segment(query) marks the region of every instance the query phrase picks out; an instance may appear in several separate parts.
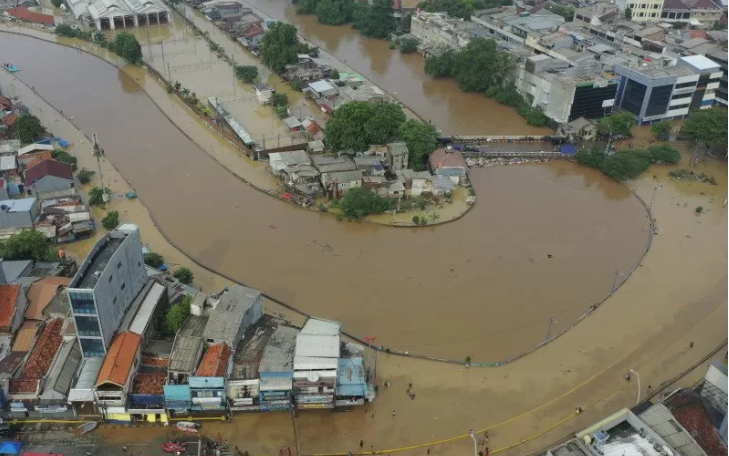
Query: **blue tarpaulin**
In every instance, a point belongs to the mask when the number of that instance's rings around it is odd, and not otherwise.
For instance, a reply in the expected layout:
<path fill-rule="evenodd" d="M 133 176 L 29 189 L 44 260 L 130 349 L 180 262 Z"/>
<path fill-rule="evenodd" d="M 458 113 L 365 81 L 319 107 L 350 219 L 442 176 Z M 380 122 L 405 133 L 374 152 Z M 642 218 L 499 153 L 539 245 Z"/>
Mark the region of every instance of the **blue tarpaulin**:
<path fill-rule="evenodd" d="M 10 441 L 3 441 L 0 445 L 0 454 L 11 454 L 15 455 L 19 454 L 22 446 L 22 442 Z"/>
<path fill-rule="evenodd" d="M 577 149 L 575 145 L 569 144 L 565 144 L 560 147 L 560 153 L 566 155 L 572 155 L 576 153 Z"/>

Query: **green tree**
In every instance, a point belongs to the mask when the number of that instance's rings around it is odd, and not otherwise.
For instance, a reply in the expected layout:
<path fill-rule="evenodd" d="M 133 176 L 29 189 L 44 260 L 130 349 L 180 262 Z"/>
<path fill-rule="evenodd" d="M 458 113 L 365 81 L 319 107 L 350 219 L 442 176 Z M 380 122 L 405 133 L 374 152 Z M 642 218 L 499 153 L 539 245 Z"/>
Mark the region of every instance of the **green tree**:
<path fill-rule="evenodd" d="M 287 95 L 282 93 L 274 93 L 271 98 L 271 105 L 275 107 L 276 106 L 281 106 L 288 107 L 289 103 L 289 100 Z"/>
<path fill-rule="evenodd" d="M 624 12 L 625 18 L 627 20 L 632 20 L 632 9 L 630 8 L 626 8 Z"/>
<path fill-rule="evenodd" d="M 717 107 L 713 107 L 709 109 L 691 111 L 688 118 L 683 124 L 681 131 L 682 135 L 698 143 L 702 143 L 707 147 L 727 146 L 727 111 Z"/>
<path fill-rule="evenodd" d="M 382 213 L 393 208 L 396 202 L 393 199 L 381 196 L 367 189 L 361 188 L 353 188 L 348 191 L 340 203 L 340 207 L 344 216 L 350 219 L 358 220 L 368 215 Z"/>
<path fill-rule="evenodd" d="M 542 127 L 548 125 L 549 119 L 546 115 L 541 107 L 532 107 L 525 105 L 518 109 L 518 113 L 526 120 L 527 124 L 533 126 L 538 127 Z"/>
<path fill-rule="evenodd" d="M 326 140 L 328 148 L 335 151 L 349 150 L 358 151 L 365 151 L 373 144 L 383 144 L 396 138 L 400 126 L 405 120 L 405 114 L 399 105 L 388 103 L 351 102 L 343 105 L 337 109 L 326 125 Z"/>
<path fill-rule="evenodd" d="M 601 167 L 602 172 L 615 180 L 620 181 L 635 179 L 648 169 L 650 164 L 639 150 L 620 150 L 606 158 Z"/>
<path fill-rule="evenodd" d="M 302 15 L 315 14 L 317 5 L 319 0 L 299 0 L 293 2 L 296 6 L 296 10 L 297 14 Z"/>
<path fill-rule="evenodd" d="M 269 27 L 262 40 L 260 51 L 263 63 L 278 73 L 282 73 L 286 65 L 292 64 L 298 61 L 297 55 L 301 45 L 298 38 L 296 27 L 288 23 L 277 22 Z"/>
<path fill-rule="evenodd" d="M 245 83 L 253 83 L 259 74 L 258 67 L 254 66 L 236 66 L 235 69 L 235 73 L 237 78 Z"/>
<path fill-rule="evenodd" d="M 418 39 L 414 38 L 407 38 L 400 41 L 400 52 L 403 54 L 409 54 L 414 52 L 417 50 L 417 46 L 421 43 Z"/>
<path fill-rule="evenodd" d="M 335 26 L 350 22 L 351 23 L 354 4 L 354 0 L 318 0 L 315 11 L 319 22 L 323 24 Z"/>
<path fill-rule="evenodd" d="M 103 200 L 103 196 L 102 189 L 98 187 L 93 187 L 89 192 L 88 204 L 91 206 L 104 206 L 105 204 Z M 111 195 L 111 190 L 105 187 L 104 191 L 107 195 Z"/>
<path fill-rule="evenodd" d="M 59 8 L 63 5 L 63 0 L 51 0 L 51 4 L 52 3 L 54 7 Z"/>
<path fill-rule="evenodd" d="M 164 257 L 160 254 L 153 252 L 149 252 L 144 254 L 144 263 L 149 266 L 154 268 L 158 268 L 165 263 Z"/>
<path fill-rule="evenodd" d="M 422 4 L 423 10 L 430 12 L 446 12 L 449 17 L 454 17 L 461 18 L 465 20 L 470 20 L 471 17 L 476 8 L 476 2 L 463 0 L 430 0 Z"/>
<path fill-rule="evenodd" d="M 431 55 L 426 58 L 424 70 L 427 75 L 437 78 L 444 77 L 451 77 L 454 75 L 453 71 L 456 55 L 455 51 L 448 49 L 437 55 Z"/>
<path fill-rule="evenodd" d="M 191 270 L 185 267 L 177 267 L 173 273 L 173 277 L 175 278 L 184 284 L 190 285 L 193 282 L 194 276 Z"/>
<path fill-rule="evenodd" d="M 31 143 L 40 138 L 44 135 L 46 131 L 39 118 L 31 114 L 24 114 L 17 117 L 14 127 L 19 138 L 22 143 Z"/>
<path fill-rule="evenodd" d="M 0 244 L 0 258 L 7 260 L 23 260 L 46 261 L 52 261 L 57 259 L 57 254 L 47 237 L 40 232 L 34 229 L 29 229 L 13 235 Z"/>
<path fill-rule="evenodd" d="M 453 71 L 454 76 L 461 90 L 468 92 L 485 92 L 490 86 L 494 84 L 495 79 L 491 69 L 495 66 L 497 52 L 495 40 L 490 39 L 480 38 L 476 38 L 470 41 L 468 45 L 456 54 Z"/>
<path fill-rule="evenodd" d="M 117 210 L 113 210 L 108 212 L 101 222 L 104 228 L 110 231 L 117 227 L 119 224 L 119 214 Z"/>
<path fill-rule="evenodd" d="M 558 14 L 564 18 L 566 22 L 571 22 L 573 19 L 575 11 L 573 7 L 567 6 L 557 5 L 553 5 L 548 9 L 553 13 Z"/>
<path fill-rule="evenodd" d="M 610 115 L 601 119 L 598 125 L 598 133 L 606 136 L 611 134 L 614 135 L 622 135 L 627 136 L 631 134 L 631 129 L 635 123 L 634 116 L 628 112 L 623 112 Z"/>
<path fill-rule="evenodd" d="M 394 15 L 393 4 L 393 0 L 372 0 L 371 4 L 362 2 L 367 7 L 361 6 L 353 12 L 354 24 L 357 29 L 365 36 L 376 38 L 387 38 L 392 32 L 396 30 L 396 21 Z"/>
<path fill-rule="evenodd" d="M 138 64 L 142 62 L 143 56 L 141 46 L 135 36 L 127 32 L 121 32 L 116 37 L 114 41 L 109 44 L 108 48 L 128 62 L 134 64 Z"/>
<path fill-rule="evenodd" d="M 78 175 L 79 182 L 84 185 L 89 184 L 92 178 L 95 174 L 95 172 L 87 169 L 86 168 L 82 168 Z"/>
<path fill-rule="evenodd" d="M 672 127 L 672 123 L 667 120 L 663 120 L 651 126 L 651 132 L 654 136 L 659 137 L 666 136 L 671 133 Z"/>
<path fill-rule="evenodd" d="M 54 149 L 51 153 L 53 159 L 61 162 L 66 163 L 71 165 L 73 170 L 75 171 L 77 167 L 77 158 L 63 150 L 59 149 Z"/>
<path fill-rule="evenodd" d="M 333 80 L 337 80 L 340 79 L 340 74 L 338 70 L 336 69 L 332 69 L 332 70 L 330 73 L 329 78 Z"/>
<path fill-rule="evenodd" d="M 679 163 L 681 159 L 681 155 L 679 151 L 672 147 L 664 145 L 660 145 L 658 146 L 650 146 L 647 150 L 651 163 L 674 164 Z"/>
<path fill-rule="evenodd" d="M 587 149 L 582 149 L 577 152 L 574 157 L 577 162 L 584 165 L 600 169 L 602 166 L 606 158 L 606 155 L 603 149 L 599 148 L 591 148 Z"/>
<path fill-rule="evenodd" d="M 189 316 L 191 307 L 192 297 L 187 294 L 180 303 L 172 305 L 166 312 L 164 320 L 164 329 L 167 334 L 172 335 L 176 334 L 182 327 Z"/>
<path fill-rule="evenodd" d="M 415 119 L 409 119 L 400 126 L 399 131 L 399 136 L 407 145 L 409 152 L 409 163 L 412 169 L 418 171 L 425 170 L 429 156 L 437 147 L 438 130 L 432 125 Z"/>

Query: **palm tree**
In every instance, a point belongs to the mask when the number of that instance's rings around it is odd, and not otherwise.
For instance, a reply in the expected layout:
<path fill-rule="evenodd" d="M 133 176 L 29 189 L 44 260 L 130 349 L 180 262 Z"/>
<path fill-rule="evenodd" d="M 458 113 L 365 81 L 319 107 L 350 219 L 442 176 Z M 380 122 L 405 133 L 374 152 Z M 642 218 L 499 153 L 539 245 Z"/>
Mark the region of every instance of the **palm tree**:
<path fill-rule="evenodd" d="M 507 85 L 513 79 L 515 71 L 517 67 L 516 61 L 512 55 L 505 52 L 498 52 L 494 61 L 494 65 L 492 74 L 495 82 L 503 87 Z"/>

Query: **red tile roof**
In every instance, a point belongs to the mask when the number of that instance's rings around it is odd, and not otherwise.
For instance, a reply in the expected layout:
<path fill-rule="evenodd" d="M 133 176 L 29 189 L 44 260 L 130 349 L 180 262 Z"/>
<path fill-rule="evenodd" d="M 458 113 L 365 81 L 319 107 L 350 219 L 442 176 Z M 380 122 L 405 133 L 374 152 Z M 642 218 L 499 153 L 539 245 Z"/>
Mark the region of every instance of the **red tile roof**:
<path fill-rule="evenodd" d="M 720 437 L 711 420 L 706 410 L 698 393 L 692 390 L 682 390 L 667 401 L 668 407 L 676 419 L 694 438 L 701 448 L 705 451 L 708 456 L 727 455 L 727 448 L 721 441 Z"/>
<path fill-rule="evenodd" d="M 460 151 L 452 150 L 447 151 L 446 149 L 441 148 L 433 152 L 429 158 L 431 166 L 434 170 L 438 168 L 455 168 L 453 167 L 467 168 L 466 163 Z"/>
<path fill-rule="evenodd" d="M 40 379 L 12 379 L 9 383 L 9 394 L 22 394 L 26 393 L 30 394 L 38 392 L 40 384 Z"/>
<path fill-rule="evenodd" d="M 134 361 L 141 344 L 141 336 L 130 332 L 123 332 L 115 337 L 103 363 L 96 381 L 96 386 L 106 383 L 111 383 L 121 387 L 125 385 L 132 371 Z"/>
<path fill-rule="evenodd" d="M 12 351 L 17 352 L 28 352 L 32 349 L 38 330 L 42 323 L 37 321 L 24 321 L 13 342 Z"/>
<path fill-rule="evenodd" d="M 47 150 L 38 152 L 25 154 L 18 157 L 18 161 L 24 165 L 26 169 L 30 168 L 36 165 L 42 161 L 52 159 L 52 152 Z"/>
<path fill-rule="evenodd" d="M 263 29 L 260 25 L 256 24 L 252 24 L 243 34 L 244 37 L 249 39 L 255 37 L 264 33 Z"/>
<path fill-rule="evenodd" d="M 20 285 L 14 284 L 2 284 L 0 287 L 0 327 L 7 327 L 11 326 L 12 320 L 16 310 L 16 303 L 21 289 Z"/>
<path fill-rule="evenodd" d="M 197 371 L 197 376 L 204 377 L 224 377 L 227 372 L 231 351 L 226 343 L 218 343 L 210 346 L 201 361 Z"/>
<path fill-rule="evenodd" d="M 28 168 L 24 173 L 26 185 L 30 185 L 44 177 L 49 176 L 53 176 L 73 181 L 73 170 L 72 165 L 51 159 L 52 160 L 44 160 L 31 168 Z"/>
<path fill-rule="evenodd" d="M 18 116 L 14 113 L 9 113 L 11 114 L 6 115 L 2 120 L 5 125 L 9 127 L 15 124 L 16 121 Z"/>
<path fill-rule="evenodd" d="M 49 322 L 44 329 L 30 354 L 30 356 L 21 376 L 22 379 L 40 379 L 46 375 L 62 343 L 63 339 L 61 333 L 63 322 L 63 318 L 58 318 Z"/>
<path fill-rule="evenodd" d="M 27 22 L 40 24 L 53 26 L 55 23 L 55 17 L 51 15 L 44 14 L 30 11 L 24 7 L 15 7 L 7 10 L 7 12 L 10 16 L 14 17 L 19 20 Z"/>
<path fill-rule="evenodd" d="M 12 102 L 9 98 L 0 95 L 0 107 L 10 107 L 12 106 Z"/>
<path fill-rule="evenodd" d="M 164 386 L 168 375 L 164 372 L 160 372 L 158 373 L 139 373 L 135 375 L 132 385 L 132 394 L 150 394 L 158 395 L 164 393 Z"/>

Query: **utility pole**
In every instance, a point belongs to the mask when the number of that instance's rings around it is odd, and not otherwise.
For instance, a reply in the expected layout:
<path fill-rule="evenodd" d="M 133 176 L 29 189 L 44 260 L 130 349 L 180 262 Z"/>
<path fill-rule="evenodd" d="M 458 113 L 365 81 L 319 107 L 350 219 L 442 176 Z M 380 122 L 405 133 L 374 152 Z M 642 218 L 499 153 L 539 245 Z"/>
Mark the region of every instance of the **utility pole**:
<path fill-rule="evenodd" d="M 547 334 L 546 335 L 545 342 L 549 341 L 551 330 L 554 323 L 557 323 L 557 321 L 556 317 L 550 317 Z"/>
<path fill-rule="evenodd" d="M 97 161 L 100 182 L 100 186 L 102 193 L 102 199 L 105 204 L 109 200 L 104 186 L 103 176 L 100 158 L 103 152 L 102 151 L 98 144 L 96 135 L 94 132 L 93 137 L 93 141 L 92 154 L 96 157 Z"/>

